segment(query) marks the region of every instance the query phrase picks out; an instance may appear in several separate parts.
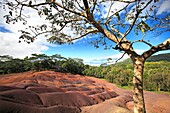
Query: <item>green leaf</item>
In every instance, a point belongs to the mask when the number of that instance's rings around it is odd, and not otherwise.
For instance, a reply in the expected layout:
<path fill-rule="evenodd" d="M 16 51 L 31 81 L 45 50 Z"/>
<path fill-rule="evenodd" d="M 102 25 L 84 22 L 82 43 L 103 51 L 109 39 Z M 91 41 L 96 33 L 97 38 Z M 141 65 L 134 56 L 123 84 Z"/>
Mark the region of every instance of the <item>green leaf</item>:
<path fill-rule="evenodd" d="M 123 24 L 121 24 L 124 29 L 125 27 L 125 25 Z"/>
<path fill-rule="evenodd" d="M 46 8 L 44 8 L 43 11 L 45 15 L 48 15 L 48 9 Z"/>
<path fill-rule="evenodd" d="M 170 19 L 169 16 L 170 15 L 166 16 L 165 20 L 169 20 Z"/>
<path fill-rule="evenodd" d="M 12 16 L 12 11 L 9 11 L 10 16 Z"/>
<path fill-rule="evenodd" d="M 29 1 L 29 6 L 33 5 L 32 4 L 32 1 Z"/>
<path fill-rule="evenodd" d="M 143 34 L 145 31 L 145 29 L 141 27 L 142 28 L 140 28 Z"/>
<path fill-rule="evenodd" d="M 155 3 L 160 1 L 158 0 L 154 0 Z"/>
<path fill-rule="evenodd" d="M 142 5 L 146 3 L 145 2 L 141 2 Z"/>
<path fill-rule="evenodd" d="M 118 12 L 117 11 L 115 15 L 117 16 L 117 17 L 120 22 L 120 17 Z"/>
<path fill-rule="evenodd" d="M 151 27 L 143 21 L 141 22 L 143 27 L 147 30 L 151 30 Z"/>
<path fill-rule="evenodd" d="M 46 0 L 47 3 L 51 2 L 51 0 Z"/>

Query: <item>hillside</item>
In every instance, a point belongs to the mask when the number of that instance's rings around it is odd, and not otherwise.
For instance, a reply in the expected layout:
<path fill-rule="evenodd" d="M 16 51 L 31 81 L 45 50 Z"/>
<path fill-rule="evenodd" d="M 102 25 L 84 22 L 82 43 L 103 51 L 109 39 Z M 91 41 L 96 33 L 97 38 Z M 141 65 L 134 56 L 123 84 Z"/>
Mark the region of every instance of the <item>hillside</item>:
<path fill-rule="evenodd" d="M 167 54 L 162 54 L 154 55 L 150 57 L 145 61 L 147 62 L 153 62 L 166 61 L 170 62 L 170 53 L 165 53 Z M 129 58 L 127 59 L 126 59 L 122 61 L 117 63 L 118 64 L 127 64 L 132 63 L 131 59 Z"/>
<path fill-rule="evenodd" d="M 166 61 L 170 62 L 170 53 L 165 53 L 167 54 L 162 54 L 154 55 L 150 57 L 145 61 L 147 62 L 155 62 L 162 61 Z M 126 64 L 132 63 L 131 59 L 129 58 L 127 59 L 124 60 L 124 61 L 117 63 L 120 64 L 118 63 L 123 64 L 125 63 Z"/>
<path fill-rule="evenodd" d="M 169 61 L 170 63 L 170 53 L 165 53 L 167 54 L 160 54 L 152 56 L 147 59 L 147 62 L 151 62 L 164 61 Z"/>
<path fill-rule="evenodd" d="M 131 91 L 118 88 L 116 85 L 106 82 L 108 81 L 97 79 L 97 78 L 71 74 L 67 73 L 62 73 L 51 71 L 43 71 L 39 72 L 28 72 L 12 74 L 5 75 L 0 77 L 0 113 L 43 113 L 103 113 L 132 113 L 133 106 L 132 95 Z M 169 113 L 170 111 L 169 104 L 170 106 L 170 96 L 163 94 L 157 94 L 149 92 L 145 92 L 146 106 L 148 113 Z"/>

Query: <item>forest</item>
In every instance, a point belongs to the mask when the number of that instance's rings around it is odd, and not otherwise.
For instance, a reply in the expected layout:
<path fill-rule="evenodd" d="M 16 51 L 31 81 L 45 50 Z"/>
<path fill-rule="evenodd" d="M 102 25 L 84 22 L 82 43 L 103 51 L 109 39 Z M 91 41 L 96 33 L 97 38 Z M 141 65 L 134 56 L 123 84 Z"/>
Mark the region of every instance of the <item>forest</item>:
<path fill-rule="evenodd" d="M 131 61 L 130 63 L 130 59 L 128 59 L 124 61 L 116 64 L 107 66 L 98 66 L 100 67 L 89 66 L 89 68 L 86 68 L 83 73 L 86 75 L 91 76 L 93 76 L 99 78 L 103 78 L 107 80 L 112 83 L 114 83 L 121 86 L 128 86 L 130 87 L 134 85 L 132 85 L 133 73 L 133 66 Z M 144 80 L 144 88 L 145 90 L 154 91 L 170 91 L 170 62 L 166 61 L 160 61 L 156 62 L 147 62 L 145 63 Z"/>
<path fill-rule="evenodd" d="M 83 70 L 84 72 L 85 65 L 83 64 L 83 60 L 78 58 L 67 58 L 60 56 L 62 55 L 57 54 L 50 56 L 48 56 L 44 54 L 32 54 L 32 57 L 26 57 L 23 59 L 16 58 L 12 58 L 12 57 L 7 55 L 1 56 L 0 57 L 0 74 L 18 73 L 20 72 L 31 71 L 31 70 L 34 71 L 51 70 L 62 72 L 67 72 L 75 74 L 82 74 Z"/>
<path fill-rule="evenodd" d="M 28 71 L 33 71 L 52 70 L 62 72 L 77 74 L 96 77 L 97 78 L 101 78 L 105 79 L 110 82 L 116 84 L 120 86 L 126 86 L 130 87 L 134 84 L 132 84 L 133 72 L 133 65 L 130 59 L 127 59 L 121 62 L 119 62 L 115 64 L 104 66 L 102 65 L 98 66 L 94 66 L 86 65 L 84 64 L 82 59 L 76 58 L 67 58 L 60 56 L 62 55 L 57 54 L 50 56 L 48 56 L 44 54 L 32 54 L 32 57 L 25 57 L 24 59 L 12 58 L 13 57 L 7 55 L 1 56 L 0 57 L 0 74 L 2 75 L 12 73 L 16 73 Z M 145 90 L 154 91 L 170 91 L 170 65 L 169 58 L 170 53 L 166 54 L 162 54 L 153 56 L 145 63 L 144 80 L 144 88 Z"/>

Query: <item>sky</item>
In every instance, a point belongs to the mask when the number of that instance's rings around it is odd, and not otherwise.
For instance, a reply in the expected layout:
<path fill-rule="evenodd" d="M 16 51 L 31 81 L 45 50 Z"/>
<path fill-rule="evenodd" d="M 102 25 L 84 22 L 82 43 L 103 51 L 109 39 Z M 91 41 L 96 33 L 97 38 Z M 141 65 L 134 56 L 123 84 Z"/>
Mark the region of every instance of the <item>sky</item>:
<path fill-rule="evenodd" d="M 19 22 L 15 24 L 6 24 L 4 19 L 3 16 L 5 13 L 8 13 L 8 11 L 5 12 L 1 6 L 0 13 L 1 13 L 0 18 L 0 55 L 9 55 L 14 57 L 15 58 L 23 58 L 27 56 L 30 56 L 35 53 L 38 54 L 46 54 L 48 55 L 59 54 L 64 57 L 69 58 L 79 58 L 83 59 L 85 64 L 94 65 L 99 65 L 106 62 L 108 58 L 111 58 L 115 60 L 121 57 L 123 53 L 121 53 L 118 51 L 112 49 L 104 50 L 104 47 L 96 48 L 93 45 L 89 44 L 89 38 L 87 37 L 81 40 L 76 41 L 74 44 L 70 45 L 67 44 L 61 45 L 54 44 L 47 42 L 45 37 L 41 36 L 34 41 L 36 42 L 28 44 L 24 42 L 18 43 L 20 34 L 17 30 L 25 29 L 27 26 L 32 25 L 40 25 L 43 23 L 49 23 L 43 18 L 39 18 L 39 17 L 35 11 L 31 10 L 26 10 L 27 14 L 31 16 L 30 20 L 29 18 L 28 20 L 28 24 L 24 26 L 22 22 Z M 161 3 L 157 13 L 160 15 L 164 13 L 170 13 L 170 8 L 169 3 L 170 5 L 170 0 L 163 0 L 163 2 Z M 166 35 L 162 35 L 159 37 L 152 38 L 150 37 L 146 37 L 154 44 L 158 44 L 162 42 L 167 39 L 170 35 L 169 33 L 164 34 Z M 143 45 L 143 44 L 138 43 L 134 45 L 135 51 L 139 54 L 140 54 L 148 49 L 148 47 Z M 123 4 L 115 4 L 115 8 L 119 8 L 121 7 L 125 5 Z M 135 34 L 131 34 L 126 38 L 131 37 L 141 37 L 141 35 L 139 36 L 135 36 Z M 163 51 L 156 54 L 165 53 L 170 53 L 169 49 L 168 51 Z M 126 55 L 122 58 L 124 59 L 128 58 L 128 55 Z M 65 31 L 69 33 L 72 31 Z M 108 43 L 112 45 L 111 41 Z M 109 9 L 104 9 L 107 10 Z"/>

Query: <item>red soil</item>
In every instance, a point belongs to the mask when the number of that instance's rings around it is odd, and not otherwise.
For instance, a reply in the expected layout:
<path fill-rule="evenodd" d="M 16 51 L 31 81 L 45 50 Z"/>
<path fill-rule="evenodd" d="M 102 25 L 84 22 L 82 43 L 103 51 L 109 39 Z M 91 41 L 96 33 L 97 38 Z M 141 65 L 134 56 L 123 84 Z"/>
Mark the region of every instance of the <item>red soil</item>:
<path fill-rule="evenodd" d="M 113 84 L 109 83 L 104 80 L 100 80 L 96 78 L 92 77 L 86 77 L 79 75 L 75 75 L 56 72 L 50 71 L 43 71 L 41 72 L 29 72 L 14 74 L 5 75 L 0 77 L 0 113 L 60 113 L 109 113 L 131 113 L 133 110 L 132 92 L 117 87 Z M 170 96 L 163 94 L 157 94 L 150 92 L 145 92 L 146 106 L 148 113 L 170 113 Z"/>

